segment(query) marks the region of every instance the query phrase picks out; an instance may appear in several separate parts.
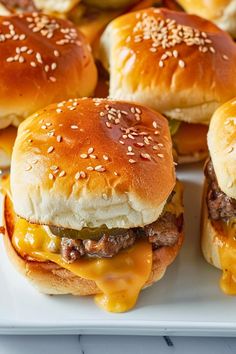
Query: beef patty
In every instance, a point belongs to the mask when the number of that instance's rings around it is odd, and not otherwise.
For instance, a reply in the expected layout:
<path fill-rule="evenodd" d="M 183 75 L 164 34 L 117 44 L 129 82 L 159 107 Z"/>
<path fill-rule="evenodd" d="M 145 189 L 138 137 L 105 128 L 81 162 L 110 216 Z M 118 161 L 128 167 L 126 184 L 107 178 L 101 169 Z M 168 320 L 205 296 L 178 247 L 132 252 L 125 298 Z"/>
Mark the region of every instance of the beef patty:
<path fill-rule="evenodd" d="M 71 263 L 77 260 L 82 256 L 86 255 L 91 257 L 108 258 L 112 257 L 117 254 L 121 250 L 133 245 L 136 239 L 147 238 L 152 245 L 153 249 L 165 246 L 172 246 L 176 243 L 183 228 L 183 213 L 179 217 L 169 212 L 165 212 L 157 221 L 149 225 L 147 225 L 143 228 L 137 228 L 125 230 L 118 235 L 109 235 L 105 234 L 98 240 L 92 240 L 88 239 L 86 240 L 72 239 L 63 237 L 61 241 L 61 255 L 66 262 Z"/>
<path fill-rule="evenodd" d="M 206 165 L 204 172 L 208 182 L 208 187 L 206 200 L 208 209 L 209 217 L 212 220 L 221 220 L 226 221 L 233 217 L 236 217 L 236 200 L 227 196 L 219 187 L 214 169 L 213 165 L 211 160 L 209 160 Z"/>

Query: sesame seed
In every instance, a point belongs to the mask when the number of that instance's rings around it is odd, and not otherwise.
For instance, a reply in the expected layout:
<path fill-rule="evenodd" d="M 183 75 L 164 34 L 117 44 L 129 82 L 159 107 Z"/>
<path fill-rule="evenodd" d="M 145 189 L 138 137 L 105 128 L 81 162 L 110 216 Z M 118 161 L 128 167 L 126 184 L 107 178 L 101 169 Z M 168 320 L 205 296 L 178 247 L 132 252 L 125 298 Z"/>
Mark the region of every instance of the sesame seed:
<path fill-rule="evenodd" d="M 95 169 L 91 166 L 88 166 L 87 169 L 89 171 L 93 171 Z"/>
<path fill-rule="evenodd" d="M 32 169 L 32 166 L 28 165 L 25 167 L 25 171 L 28 171 Z"/>
<path fill-rule="evenodd" d="M 78 180 L 80 179 L 80 172 L 77 172 L 75 175 L 75 179 Z"/>
<path fill-rule="evenodd" d="M 133 152 L 127 152 L 126 155 L 131 156 L 135 155 L 135 153 Z"/>
<path fill-rule="evenodd" d="M 155 129 L 157 129 L 158 126 L 156 120 L 155 122 L 154 120 L 152 124 Z"/>
<path fill-rule="evenodd" d="M 158 150 L 159 149 L 157 145 L 155 145 L 151 148 L 153 148 L 153 150 Z"/>
<path fill-rule="evenodd" d="M 100 165 L 96 165 L 98 166 L 95 166 L 95 171 L 102 172 L 104 172 L 106 170 L 104 166 Z"/>
<path fill-rule="evenodd" d="M 94 148 L 92 147 L 91 146 L 88 150 L 88 154 L 92 154 L 94 152 Z"/>
<path fill-rule="evenodd" d="M 159 62 L 159 67 L 162 67 L 160 68 L 164 67 L 164 63 L 161 59 Z"/>
<path fill-rule="evenodd" d="M 47 153 L 52 153 L 54 151 L 54 147 L 52 146 L 50 146 L 47 151 Z"/>
<path fill-rule="evenodd" d="M 178 51 L 177 50 L 173 50 L 173 55 L 176 59 L 178 56 Z"/>
<path fill-rule="evenodd" d="M 110 160 L 108 159 L 110 158 L 106 155 L 103 155 L 103 159 L 106 161 Z"/>
<path fill-rule="evenodd" d="M 30 61 L 30 65 L 33 67 L 36 67 L 38 65 L 36 63 L 32 61 L 31 63 Z"/>
<path fill-rule="evenodd" d="M 14 62 L 14 58 L 12 57 L 10 57 L 5 60 L 10 63 L 13 62 Z"/>
<path fill-rule="evenodd" d="M 111 128 L 111 124 L 109 122 L 105 122 L 106 126 L 109 128 Z"/>
<path fill-rule="evenodd" d="M 50 76 L 49 79 L 51 82 L 56 82 L 56 78 L 52 76 Z"/>
<path fill-rule="evenodd" d="M 144 143 L 138 142 L 135 144 L 140 147 L 144 147 L 146 145 L 142 144 Z"/>
<path fill-rule="evenodd" d="M 50 170 L 55 171 L 58 169 L 58 166 L 54 165 L 53 164 L 50 168 Z"/>
<path fill-rule="evenodd" d="M 84 178 L 82 179 L 86 178 L 87 175 L 86 174 L 84 171 L 81 171 L 80 174 L 81 178 Z"/>
<path fill-rule="evenodd" d="M 114 174 L 116 176 L 120 175 L 115 171 Z"/>
<path fill-rule="evenodd" d="M 62 113 L 63 111 L 61 109 L 57 108 L 56 111 L 58 113 Z"/>
<path fill-rule="evenodd" d="M 58 135 L 56 139 L 58 143 L 59 141 L 59 144 L 62 140 L 62 136 L 60 135 Z"/>
<path fill-rule="evenodd" d="M 77 125 L 71 125 L 71 129 L 75 130 L 79 128 Z"/>
<path fill-rule="evenodd" d="M 38 52 L 36 54 L 36 58 L 38 62 L 38 63 L 42 64 L 43 63 L 41 54 Z"/>
<path fill-rule="evenodd" d="M 66 174 L 66 172 L 64 170 L 60 172 L 58 176 L 60 177 L 64 177 Z"/>
<path fill-rule="evenodd" d="M 228 148 L 226 152 L 229 153 L 233 152 L 234 148 L 233 146 L 232 146 Z"/>
<path fill-rule="evenodd" d="M 225 60 L 229 60 L 229 57 L 227 55 L 223 55 L 222 58 Z"/>
<path fill-rule="evenodd" d="M 57 64 L 55 62 L 51 64 L 51 70 L 55 70 L 57 68 Z"/>
<path fill-rule="evenodd" d="M 137 162 L 136 161 L 132 159 L 129 159 L 129 163 L 133 164 Z"/>
<path fill-rule="evenodd" d="M 149 154 L 147 153 L 141 153 L 140 155 L 143 159 L 147 160 L 151 160 L 151 158 Z"/>
<path fill-rule="evenodd" d="M 88 155 L 86 154 L 82 154 L 79 156 L 83 159 L 87 159 L 88 157 Z"/>
<path fill-rule="evenodd" d="M 55 57 L 59 57 L 60 55 L 60 54 L 58 50 L 54 50 L 54 55 Z"/>
<path fill-rule="evenodd" d="M 49 173 L 49 179 L 52 180 L 54 179 L 54 175 L 51 173 Z"/>
<path fill-rule="evenodd" d="M 164 158 L 164 155 L 162 154 L 158 154 L 156 155 L 160 158 Z"/>
<path fill-rule="evenodd" d="M 180 59 L 178 62 L 179 66 L 182 68 L 186 67 L 185 66 L 185 62 L 184 61 Z"/>
<path fill-rule="evenodd" d="M 130 113 L 136 113 L 135 107 L 131 107 L 130 111 L 132 112 Z"/>
<path fill-rule="evenodd" d="M 46 125 L 42 125 L 41 128 L 45 130 L 47 129 L 47 126 Z"/>
<path fill-rule="evenodd" d="M 90 154 L 89 157 L 93 159 L 97 159 L 97 156 L 93 154 Z"/>

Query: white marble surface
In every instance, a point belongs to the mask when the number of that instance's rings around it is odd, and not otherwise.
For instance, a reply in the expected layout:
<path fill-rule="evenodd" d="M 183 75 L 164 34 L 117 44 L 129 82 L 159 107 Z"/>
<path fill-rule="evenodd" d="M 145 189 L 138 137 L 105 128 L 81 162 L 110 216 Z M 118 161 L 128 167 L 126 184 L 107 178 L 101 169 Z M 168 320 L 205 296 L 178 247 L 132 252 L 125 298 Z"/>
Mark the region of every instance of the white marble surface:
<path fill-rule="evenodd" d="M 84 335 L 80 336 L 0 336 L 0 354 L 111 354 L 127 354 L 206 354 L 236 354 L 236 338 L 218 338 L 178 337 L 158 337 L 126 336 L 93 336 Z"/>

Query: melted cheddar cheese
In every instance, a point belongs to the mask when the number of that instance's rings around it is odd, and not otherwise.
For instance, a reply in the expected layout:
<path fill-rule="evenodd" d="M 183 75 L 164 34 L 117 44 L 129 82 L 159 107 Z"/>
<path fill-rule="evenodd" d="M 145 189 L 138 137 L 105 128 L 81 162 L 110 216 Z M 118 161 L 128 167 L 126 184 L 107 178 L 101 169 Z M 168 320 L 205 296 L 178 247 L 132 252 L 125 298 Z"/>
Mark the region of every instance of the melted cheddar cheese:
<path fill-rule="evenodd" d="M 36 260 L 44 261 L 46 260 L 54 262 L 78 276 L 86 279 L 95 281 L 102 294 L 96 295 L 95 300 L 98 305 L 104 309 L 111 312 L 123 312 L 132 308 L 136 302 L 140 291 L 148 279 L 152 268 L 152 248 L 150 243 L 146 241 L 137 241 L 134 246 L 121 252 L 113 258 L 105 259 L 106 258 L 82 259 L 70 264 L 66 263 L 61 257 L 60 254 L 51 252 L 51 244 L 56 244 L 56 248 L 60 246 L 60 239 L 48 233 L 45 228 L 39 225 L 35 225 L 28 223 L 25 219 L 18 218 L 16 222 L 12 242 L 17 252 L 23 256 L 29 256 Z"/>
<path fill-rule="evenodd" d="M 227 223 L 221 222 L 214 223 L 220 236 L 219 239 L 219 249 L 220 263 L 223 271 L 222 276 L 220 282 L 220 286 L 222 290 L 225 294 L 232 295 L 236 295 L 236 229 L 235 220 L 231 220 L 231 221 Z"/>

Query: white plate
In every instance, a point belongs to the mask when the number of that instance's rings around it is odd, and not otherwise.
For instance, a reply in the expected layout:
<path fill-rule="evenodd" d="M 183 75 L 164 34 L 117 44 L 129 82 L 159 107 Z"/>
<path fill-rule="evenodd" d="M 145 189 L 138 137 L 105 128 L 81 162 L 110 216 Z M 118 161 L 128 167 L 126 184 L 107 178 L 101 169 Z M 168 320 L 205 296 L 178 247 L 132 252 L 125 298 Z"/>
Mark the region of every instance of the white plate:
<path fill-rule="evenodd" d="M 80 334 L 130 334 L 161 335 L 165 334 L 174 335 L 202 335 L 231 336 L 236 335 L 236 298 L 223 295 L 218 286 L 221 273 L 206 263 L 202 257 L 199 244 L 199 219 L 203 176 L 200 165 L 181 168 L 178 174 L 180 179 L 184 182 L 185 189 L 186 227 L 185 243 L 177 260 L 169 267 L 165 276 L 160 282 L 142 292 L 136 307 L 132 311 L 122 314 L 107 314 L 95 306 L 92 298 L 81 298 L 66 296 L 53 297 L 40 294 L 22 277 L 17 273 L 8 260 L 1 239 L 0 248 L 0 334 L 8 333 L 15 334 L 57 334 L 61 333 Z"/>

